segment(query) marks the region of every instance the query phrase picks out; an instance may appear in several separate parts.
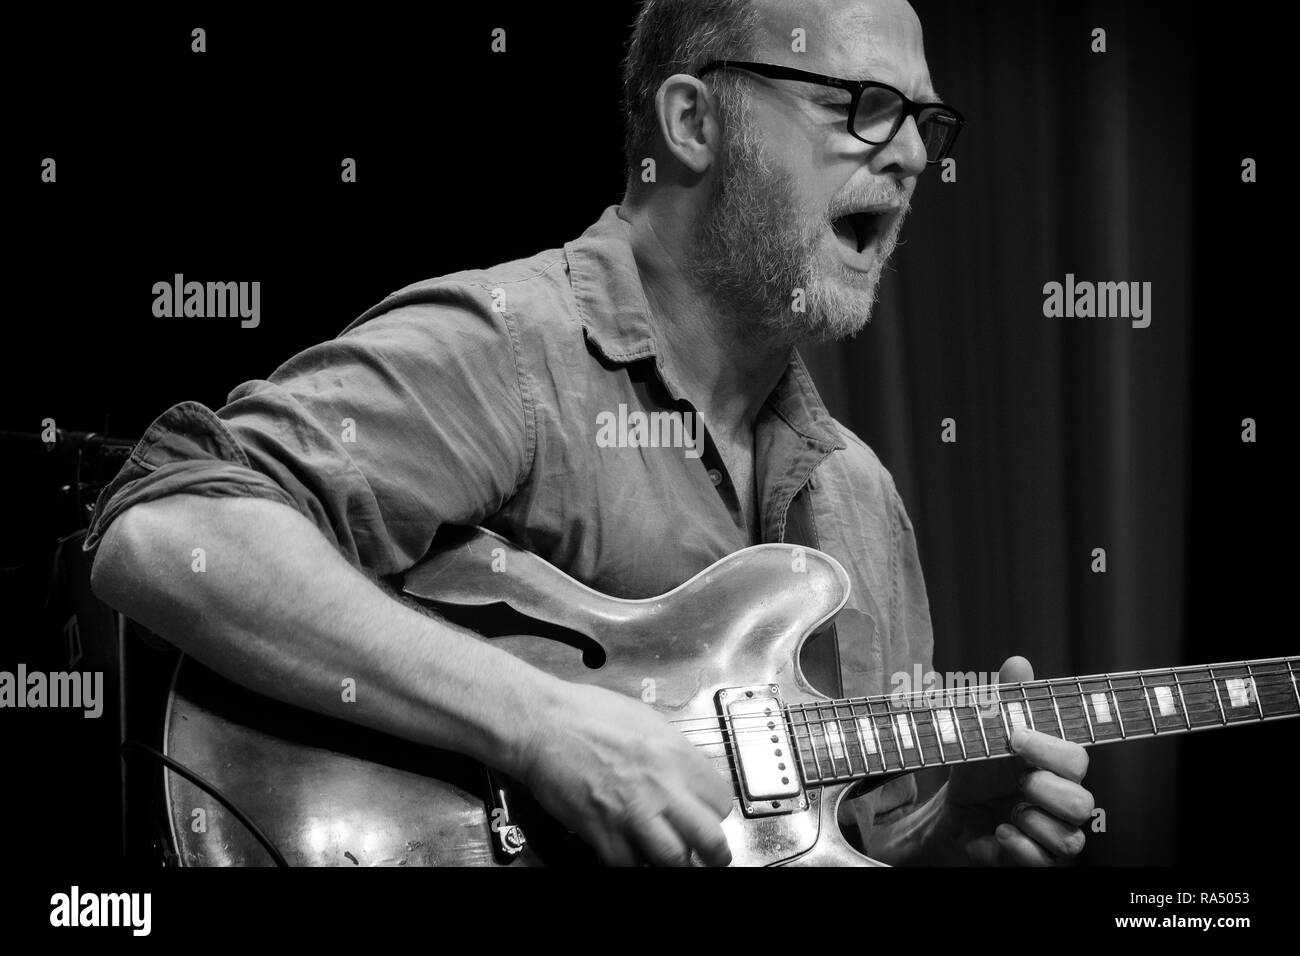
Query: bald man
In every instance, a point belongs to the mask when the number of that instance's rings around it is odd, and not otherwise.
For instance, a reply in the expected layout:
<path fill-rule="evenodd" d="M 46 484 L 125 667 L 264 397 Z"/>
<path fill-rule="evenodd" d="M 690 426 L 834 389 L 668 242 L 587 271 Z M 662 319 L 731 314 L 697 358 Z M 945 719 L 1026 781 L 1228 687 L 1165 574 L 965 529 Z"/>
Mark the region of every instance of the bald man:
<path fill-rule="evenodd" d="M 627 194 L 578 239 L 524 260 L 424 281 L 391 294 L 332 340 L 307 349 L 265 379 L 241 384 L 218 412 L 188 401 L 163 412 L 100 501 L 87 539 L 96 593 L 221 674 L 272 697 L 473 757 L 516 778 L 609 863 L 726 864 L 731 857 L 723 824 L 734 799 L 729 785 L 665 718 L 636 699 L 555 678 L 452 626 L 394 603 L 371 580 L 400 574 L 420 560 L 443 525 L 486 525 L 597 589 L 626 598 L 661 594 L 740 547 L 792 539 L 832 553 L 850 572 L 853 596 L 807 671 L 822 691 L 858 695 L 887 693 L 891 674 L 930 669 L 933 641 L 914 533 L 891 477 L 869 448 L 827 413 L 794 347 L 854 334 L 869 320 L 878 284 L 922 172 L 950 152 L 963 120 L 933 89 L 916 15 L 903 0 L 647 0 L 637 20 L 625 67 Z M 955 768 L 947 785 L 922 805 L 907 774 L 851 803 L 868 854 L 887 863 L 1059 863 L 1079 853 L 1093 802 L 1081 783 L 1088 760 L 1078 745 L 1022 728 L 1011 738 L 1018 759 Z M 596 425 L 631 412 L 695 415 L 703 441 L 651 448 Z M 345 712 L 335 707 L 340 673 L 368 688 Z M 1000 672 L 1004 682 L 1031 678 L 1028 662 L 1013 657 Z M 193 575 L 187 555 L 202 541 L 212 573 Z"/>

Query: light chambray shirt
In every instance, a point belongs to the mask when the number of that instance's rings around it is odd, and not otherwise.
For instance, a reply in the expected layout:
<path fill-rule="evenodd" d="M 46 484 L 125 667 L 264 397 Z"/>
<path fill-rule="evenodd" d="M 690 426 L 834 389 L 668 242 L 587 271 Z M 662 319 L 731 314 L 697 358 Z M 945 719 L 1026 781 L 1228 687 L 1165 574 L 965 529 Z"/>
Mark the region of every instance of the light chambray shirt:
<path fill-rule="evenodd" d="M 624 424 L 634 412 L 695 413 L 648 325 L 646 300 L 629 243 L 629 226 L 613 205 L 580 238 L 530 258 L 418 282 L 387 296 L 334 339 L 299 352 L 265 380 L 246 381 L 217 413 L 194 401 L 172 406 L 149 427 L 122 470 L 101 495 L 84 545 L 93 554 L 108 524 L 131 505 L 175 493 L 250 496 L 281 502 L 310 518 L 349 561 L 381 578 L 399 574 L 423 558 L 441 525 L 483 525 L 532 551 L 592 588 L 623 598 L 649 597 L 667 591 L 751 541 L 726 466 L 709 440 L 696 458 L 679 447 L 638 447 Z M 888 694 L 893 673 L 930 670 L 933 644 L 927 597 L 913 529 L 891 476 L 870 448 L 828 414 L 797 352 L 755 423 L 755 481 L 763 542 L 787 541 L 795 495 L 805 495 L 818 548 L 837 558 L 850 573 L 853 594 L 836 621 L 838 668 L 819 683 L 828 693 Z M 852 803 L 860 829 L 906 813 L 917 797 L 913 778 L 906 774 Z"/>

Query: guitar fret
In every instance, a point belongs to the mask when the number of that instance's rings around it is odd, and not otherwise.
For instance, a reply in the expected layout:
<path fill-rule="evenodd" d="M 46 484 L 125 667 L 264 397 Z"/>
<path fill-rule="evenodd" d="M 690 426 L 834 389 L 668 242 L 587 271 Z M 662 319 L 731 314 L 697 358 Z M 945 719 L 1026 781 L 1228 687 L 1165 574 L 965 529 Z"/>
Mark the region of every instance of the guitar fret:
<path fill-rule="evenodd" d="M 1050 680 L 1048 685 L 1049 694 L 1054 713 L 1061 739 L 1065 740 L 1067 737 L 1054 691 L 1054 686 Z"/>
<path fill-rule="evenodd" d="M 881 728 L 879 717 L 874 711 L 874 702 L 869 705 L 867 718 L 873 738 L 878 748 L 882 767 L 885 771 L 889 771 L 889 743 Z"/>
<path fill-rule="evenodd" d="M 828 739 L 828 746 L 831 752 L 832 774 L 836 777 L 841 776 L 837 761 L 842 760 L 846 763 L 847 773 L 851 774 L 852 766 L 848 759 L 848 752 L 843 738 L 841 725 L 838 718 L 838 709 L 832 706 L 832 716 L 826 719 L 826 727 L 829 732 Z"/>
<path fill-rule="evenodd" d="M 821 781 L 824 777 L 820 760 L 818 756 L 815 732 L 815 724 L 811 721 L 807 719 L 807 712 L 805 711 L 806 724 L 809 731 L 809 737 L 813 759 L 816 770 L 817 781 Z"/>
<path fill-rule="evenodd" d="M 914 718 L 914 712 L 909 704 L 905 702 L 901 704 L 904 708 L 903 713 L 895 715 L 895 723 L 904 739 L 909 743 L 908 750 L 915 749 L 917 758 L 921 767 L 926 765 L 923 747 L 923 742 L 919 734 L 918 726 Z"/>
<path fill-rule="evenodd" d="M 849 776 L 853 776 L 855 772 L 853 765 L 851 745 L 851 736 L 845 732 L 843 719 L 840 715 L 840 705 L 837 701 L 833 706 L 836 724 L 841 736 Z M 863 762 L 865 772 L 869 770 L 864 757 Z"/>
<path fill-rule="evenodd" d="M 862 732 L 861 718 L 856 716 L 854 713 L 853 705 L 849 704 L 850 716 L 853 728 L 858 738 L 859 749 L 867 772 L 870 773 L 869 753 Z"/>
<path fill-rule="evenodd" d="M 849 722 L 852 729 L 852 734 L 846 734 L 846 740 L 851 740 L 853 736 L 856 736 L 859 754 L 863 762 L 864 772 L 868 774 L 876 772 L 871 763 L 870 757 L 875 751 L 874 744 L 864 739 L 862 725 L 862 718 L 856 714 L 856 704 L 849 702 Z"/>
<path fill-rule="evenodd" d="M 819 766 L 819 777 L 825 780 L 833 779 L 835 775 L 835 770 L 825 718 L 819 705 L 814 711 L 815 715 L 814 722 L 818 732 L 822 753 L 826 758 L 825 762 L 829 767 L 823 767 L 817 753 L 817 748 L 814 749 L 814 757 Z"/>
<path fill-rule="evenodd" d="M 866 741 L 862 739 L 862 724 L 858 722 L 858 716 L 854 713 L 852 701 L 849 705 L 849 725 L 850 731 L 845 736 L 845 740 L 858 739 L 858 756 L 862 758 L 862 765 L 863 773 L 871 774 L 871 759 L 868 755 Z"/>
<path fill-rule="evenodd" d="M 823 717 L 822 720 L 827 739 L 828 752 L 830 757 L 832 778 L 837 778 L 841 776 L 837 760 L 846 759 L 846 752 L 844 748 L 838 720 L 834 717 L 829 718 Z M 825 709 L 819 709 L 820 712 Z"/>
<path fill-rule="evenodd" d="M 1262 697 L 1251 666 L 1248 662 L 1246 667 L 1251 687 L 1254 692 L 1255 701 L 1259 712 L 1259 716 L 1261 720 L 1265 720 L 1265 715 L 1262 704 Z"/>
<path fill-rule="evenodd" d="M 872 703 L 868 709 L 868 714 L 866 718 L 873 739 L 878 749 L 882 770 L 889 771 L 888 754 L 888 743 L 883 735 Z"/>
<path fill-rule="evenodd" d="M 855 704 L 851 709 L 855 731 L 857 735 L 860 749 L 866 761 L 870 767 L 870 756 L 879 752 L 873 736 L 870 740 L 864 733 L 864 717 L 857 713 Z M 870 724 L 866 723 L 867 733 L 870 733 Z"/>
<path fill-rule="evenodd" d="M 1008 721 L 1004 721 L 1008 731 L 1007 736 L 1008 749 L 1012 748 L 1010 742 L 1015 730 L 1026 725 L 1024 713 L 1021 702 L 1009 701 L 1005 705 L 1005 711 L 1008 716 Z"/>
<path fill-rule="evenodd" d="M 1115 725 L 1114 703 L 1107 690 L 1095 692 L 1091 695 L 1094 716 L 1099 729 L 1107 725 Z M 1119 739 L 1123 739 L 1122 731 L 1116 730 L 1119 735 Z"/>
<path fill-rule="evenodd" d="M 962 761 L 968 760 L 968 755 L 964 739 L 964 731 L 960 724 L 958 710 L 954 697 L 952 706 L 949 711 L 955 726 L 956 734 L 962 753 Z M 951 695 L 951 689 L 947 692 Z"/>
<path fill-rule="evenodd" d="M 871 757 L 878 754 L 878 747 L 873 737 L 869 738 L 864 734 L 864 719 L 858 711 L 856 705 L 850 707 L 850 712 L 854 729 L 857 736 L 860 751 L 867 766 L 871 767 Z M 872 728 L 868 721 L 865 729 L 868 734 Z M 885 769 L 881 763 L 881 770 Z"/>
<path fill-rule="evenodd" d="M 1215 692 L 1215 697 L 1221 716 L 1221 723 L 1226 726 L 1228 723 L 1227 715 L 1223 705 L 1221 694 L 1218 685 L 1218 681 L 1214 674 L 1213 667 L 1208 669 L 1211 684 Z"/>
<path fill-rule="evenodd" d="M 833 717 L 825 717 L 825 706 L 818 706 L 818 713 L 826 742 L 831 778 L 835 779 L 840 777 L 839 761 L 843 759 L 845 753 L 838 723 Z"/>
<path fill-rule="evenodd" d="M 1120 685 L 1114 688 L 1119 706 L 1129 708 L 1130 723 L 1125 727 L 1130 737 L 1139 737 L 1157 733 L 1158 730 L 1145 688 L 1144 676 L 1141 671 L 1132 676 L 1119 678 Z M 1133 698 L 1126 703 L 1118 698 L 1118 693 L 1127 691 L 1133 693 Z M 1141 726 L 1141 718 L 1146 715 L 1151 725 L 1150 731 Z M 1136 682 L 1138 686 L 1132 686 L 1130 682 Z"/>
<path fill-rule="evenodd" d="M 1028 724 L 1030 730 L 1036 730 L 1035 722 L 1033 716 L 1032 705 L 1027 695 L 1024 682 L 1020 682 L 1019 686 L 1020 690 L 1027 714 Z"/>
<path fill-rule="evenodd" d="M 910 707 L 908 710 L 908 717 L 912 724 L 912 728 L 915 738 L 919 757 L 923 768 L 926 766 L 926 760 L 924 752 L 924 744 L 920 734 L 915 716 L 915 712 Z"/>
<path fill-rule="evenodd" d="M 793 740 L 802 776 L 805 781 L 811 781 L 811 777 L 802 745 L 800 743 L 799 730 L 808 731 L 806 716 L 803 705 L 799 705 L 800 709 L 800 716 L 804 718 L 802 724 L 794 724 L 795 716 L 794 709 L 790 708 L 789 712 L 794 731 Z M 811 744 L 811 735 L 809 731 L 808 738 Z"/>
<path fill-rule="evenodd" d="M 836 777 L 836 768 L 834 764 L 829 731 L 820 706 L 813 707 L 809 717 L 809 724 L 813 745 L 813 759 L 819 781 L 828 781 Z"/>
<path fill-rule="evenodd" d="M 876 757 L 880 767 L 880 773 L 885 770 L 884 764 L 879 755 L 879 745 L 872 732 L 873 728 L 872 724 L 859 713 L 855 706 L 851 710 L 851 718 L 863 759 L 868 768 L 872 768 L 872 757 Z M 872 772 L 876 772 L 873 768 Z"/>
<path fill-rule="evenodd" d="M 835 716 L 834 720 L 838 731 L 847 768 L 847 774 L 851 777 L 857 775 L 854 764 L 853 743 L 853 732 L 848 729 L 852 722 L 846 725 L 844 717 L 840 713 L 841 704 L 837 703 L 834 707 Z M 863 757 L 863 772 L 869 772 L 869 767 Z M 863 756 L 859 748 L 858 756 L 862 758 Z"/>
<path fill-rule="evenodd" d="M 837 750 L 843 753 L 842 739 L 840 739 L 838 723 L 824 717 L 820 717 L 827 744 L 828 758 L 831 765 L 831 774 L 832 778 L 840 777 L 837 761 Z M 819 708 L 819 716 L 823 710 Z"/>
<path fill-rule="evenodd" d="M 1088 728 L 1091 743 L 1096 743 L 1096 736 L 1095 732 L 1088 709 L 1088 702 L 1080 680 L 1075 679 L 1075 682 L 1078 689 L 1081 707 L 1083 711 Z"/>
<path fill-rule="evenodd" d="M 826 718 L 821 707 L 817 706 L 815 710 L 816 716 L 815 720 L 819 730 L 821 743 L 826 760 L 827 768 L 823 771 L 825 779 L 833 779 L 838 775 L 831 742 L 831 737 Z"/>
<path fill-rule="evenodd" d="M 881 732 L 881 728 L 874 710 L 874 701 L 868 703 L 868 710 L 867 719 L 872 732 L 872 737 L 877 743 L 883 771 L 889 771 L 886 741 Z"/>
<path fill-rule="evenodd" d="M 1186 702 L 1182 692 L 1181 686 L 1177 681 L 1177 673 L 1170 672 L 1175 679 L 1172 691 L 1169 684 L 1160 684 L 1155 687 L 1156 698 L 1160 717 L 1167 717 L 1177 720 L 1179 713 L 1179 705 L 1181 704 L 1183 717 L 1189 730 L 1191 726 L 1190 717 L 1187 712 Z M 1174 690 L 1178 695 L 1177 702 L 1174 697 Z M 1169 729 L 1177 732 L 1179 728 L 1174 727 Z"/>
<path fill-rule="evenodd" d="M 1145 681 L 1144 675 L 1139 673 L 1138 677 L 1146 706 L 1152 725 L 1152 731 L 1153 735 L 1158 734 L 1159 731 L 1154 711 L 1151 704 L 1150 698 Z"/>
<path fill-rule="evenodd" d="M 992 754 L 982 716 L 978 708 L 972 705 L 972 710 L 976 720 L 981 736 L 986 756 L 991 758 Z"/>
<path fill-rule="evenodd" d="M 1018 686 L 1018 690 L 1021 695 L 1021 700 L 1012 702 L 1011 709 L 1013 733 L 1018 728 L 1034 729 L 1034 722 L 1032 710 L 1032 704 L 1025 691 L 1023 683 Z"/>
<path fill-rule="evenodd" d="M 903 749 L 912 749 L 915 743 L 912 737 L 910 725 L 902 714 L 892 713 L 889 718 L 891 728 L 900 747 L 900 756 Z"/>
<path fill-rule="evenodd" d="M 840 777 L 840 762 L 845 757 L 844 740 L 840 735 L 840 722 L 833 717 L 826 717 L 826 708 L 818 708 L 818 713 L 822 715 L 822 731 L 826 736 L 826 748 L 831 764 L 831 778 Z M 832 708 L 832 713 L 836 710 Z"/>
<path fill-rule="evenodd" d="M 936 716 L 935 708 L 927 708 L 930 719 L 931 725 L 934 730 L 936 742 L 939 754 L 939 762 L 942 764 L 947 762 L 943 744 L 943 733 Z"/>
<path fill-rule="evenodd" d="M 905 770 L 907 766 L 901 743 L 898 736 L 891 713 L 884 714 L 885 725 L 888 730 L 891 737 L 900 762 L 900 768 Z M 888 702 L 884 705 L 888 708 Z"/>
<path fill-rule="evenodd" d="M 1294 669 L 1290 660 L 1285 663 L 1291 680 L 1294 695 L 1296 699 L 1298 709 L 1300 709 L 1300 687 L 1298 687 Z"/>
<path fill-rule="evenodd" d="M 1114 707 L 1120 735 L 1121 739 L 1127 739 L 1122 713 L 1118 698 L 1114 689 L 1111 676 L 1107 673 L 1106 680 L 1109 691 Z"/>
<path fill-rule="evenodd" d="M 1010 740 L 1011 732 L 1006 713 L 1005 704 L 1000 698 L 1000 689 L 994 692 L 998 694 L 998 710 L 1002 721 L 1004 732 L 1004 741 L 1008 749 L 1010 749 Z"/>
<path fill-rule="evenodd" d="M 1175 685 L 1178 691 L 1179 698 L 1182 705 L 1186 726 L 1189 731 L 1192 729 L 1192 724 L 1190 712 L 1183 692 L 1183 688 L 1179 678 L 1178 671 L 1172 671 L 1175 681 Z"/>

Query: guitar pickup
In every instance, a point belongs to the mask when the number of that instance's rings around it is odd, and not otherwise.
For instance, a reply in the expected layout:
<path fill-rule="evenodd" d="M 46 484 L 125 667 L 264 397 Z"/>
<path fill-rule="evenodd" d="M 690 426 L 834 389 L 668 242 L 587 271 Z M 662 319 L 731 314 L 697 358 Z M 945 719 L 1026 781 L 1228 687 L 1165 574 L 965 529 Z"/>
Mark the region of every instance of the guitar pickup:
<path fill-rule="evenodd" d="M 743 796 L 743 809 L 746 816 L 761 816 L 790 812 L 807 806 L 780 699 L 771 684 L 720 691 L 718 697 L 719 706 L 727 721 L 731 743 Z"/>

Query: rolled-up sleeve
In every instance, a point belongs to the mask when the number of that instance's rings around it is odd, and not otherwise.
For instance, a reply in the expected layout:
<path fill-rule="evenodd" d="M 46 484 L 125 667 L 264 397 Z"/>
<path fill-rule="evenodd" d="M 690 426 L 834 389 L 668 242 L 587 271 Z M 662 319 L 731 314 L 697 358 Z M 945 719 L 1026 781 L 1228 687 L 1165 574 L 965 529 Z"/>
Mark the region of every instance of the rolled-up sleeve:
<path fill-rule="evenodd" d="M 299 353 L 264 380 L 248 381 L 232 391 L 225 406 L 214 412 L 198 402 L 183 402 L 167 410 L 150 426 L 119 473 L 100 495 L 83 548 L 93 556 L 108 526 L 129 506 L 175 494 L 254 497 L 281 502 L 308 517 L 351 563 L 382 576 L 404 571 L 423 556 L 441 524 L 474 524 L 501 508 L 529 472 L 533 445 L 531 410 L 519 371 L 511 316 L 496 309 L 487 290 L 468 283 L 442 281 L 389 297 L 340 336 Z"/>

